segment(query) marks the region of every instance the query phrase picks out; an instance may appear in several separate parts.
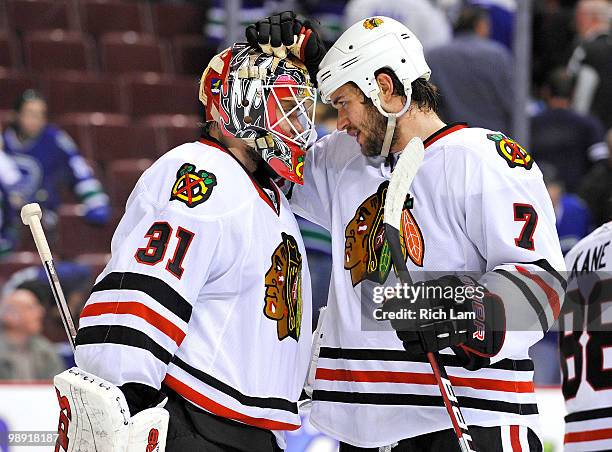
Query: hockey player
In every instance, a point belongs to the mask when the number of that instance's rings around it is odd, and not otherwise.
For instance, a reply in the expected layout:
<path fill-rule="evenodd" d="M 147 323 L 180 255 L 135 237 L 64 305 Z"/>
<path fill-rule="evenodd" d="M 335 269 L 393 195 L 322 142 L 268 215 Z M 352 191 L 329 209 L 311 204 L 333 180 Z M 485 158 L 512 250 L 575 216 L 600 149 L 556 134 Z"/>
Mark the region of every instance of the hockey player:
<path fill-rule="evenodd" d="M 77 367 L 55 378 L 64 417 L 60 419 L 60 439 L 67 450 L 94 450 L 90 444 L 97 443 L 97 450 L 128 451 L 160 450 L 173 451 L 275 451 L 284 448 L 284 431 L 300 428 L 297 404 L 307 372 L 311 343 L 311 301 L 309 271 L 298 226 L 286 199 L 271 178 L 279 176 L 300 184 L 305 150 L 314 129 L 314 105 L 316 92 L 302 63 L 295 59 L 282 60 L 238 44 L 214 57 L 200 80 L 200 99 L 206 107 L 206 124 L 201 141 L 184 144 L 166 153 L 143 174 L 133 190 L 112 241 L 112 258 L 95 284 L 81 316 L 76 342 Z M 103 399 L 106 390 L 120 401 L 108 400 L 93 413 L 92 400 Z M 93 430 L 87 419 L 95 415 L 97 422 Z M 102 426 L 127 425 L 107 432 Z M 112 443 L 109 449 L 99 447 Z"/>
<path fill-rule="evenodd" d="M 593 451 L 612 450 L 612 369 L 609 363 L 612 340 L 612 306 L 610 302 L 612 298 L 612 222 L 608 222 L 597 229 L 578 243 L 565 255 L 568 273 L 568 292 L 559 321 L 559 344 L 563 382 L 562 387 L 568 414 L 565 418 L 566 425 L 564 441 L 566 451 Z"/>
<path fill-rule="evenodd" d="M 291 200 L 294 212 L 329 229 L 332 235 L 333 269 L 328 307 L 319 324 L 321 341 L 315 373 L 311 421 L 315 427 L 341 441 L 340 450 L 447 451 L 460 450 L 425 353 L 439 351 L 453 384 L 477 450 L 543 450 L 538 435 L 538 414 L 528 349 L 543 336 L 558 315 L 565 280 L 558 272 L 565 268 L 555 228 L 555 216 L 538 167 L 519 144 L 501 132 L 444 123 L 436 113 L 439 98 L 435 87 L 428 82 L 430 72 L 417 37 L 403 25 L 387 17 L 371 17 L 350 27 L 326 54 L 315 32 L 288 12 L 262 20 L 246 29 L 248 42 L 278 54 L 299 52 L 311 72 L 318 70 L 317 80 L 322 99 L 338 109 L 338 130 L 319 141 L 307 156 L 304 186 L 295 186 Z M 416 281 L 430 280 L 427 285 L 449 288 L 459 295 L 469 286 L 483 290 L 482 300 L 471 301 L 470 311 L 487 317 L 459 322 L 448 320 L 420 322 L 415 326 L 427 340 L 422 342 L 413 332 L 404 332 L 376 331 L 372 324 L 372 284 L 389 282 L 393 275 L 382 219 L 384 199 L 395 160 L 414 136 L 424 140 L 425 157 L 412 185 L 403 215 L 403 237 L 408 266 Z M 454 306 L 454 301 L 418 299 L 416 303 L 436 302 L 447 315 Z M 478 281 L 454 276 L 476 271 Z"/>

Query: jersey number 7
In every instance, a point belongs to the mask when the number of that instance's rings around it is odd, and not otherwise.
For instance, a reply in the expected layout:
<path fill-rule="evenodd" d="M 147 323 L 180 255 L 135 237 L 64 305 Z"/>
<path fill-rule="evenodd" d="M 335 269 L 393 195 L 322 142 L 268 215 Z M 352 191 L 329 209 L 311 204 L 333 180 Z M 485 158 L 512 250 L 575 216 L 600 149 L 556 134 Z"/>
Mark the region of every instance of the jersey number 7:
<path fill-rule="evenodd" d="M 155 222 L 149 229 L 145 236 L 149 241 L 146 247 L 138 249 L 135 255 L 135 259 L 140 263 L 148 265 L 155 265 L 163 260 L 172 235 L 172 227 L 166 222 Z M 178 241 L 173 257 L 169 259 L 165 269 L 180 280 L 184 271 L 182 263 L 189 247 L 195 234 L 179 226 L 176 233 Z"/>
<path fill-rule="evenodd" d="M 513 203 L 514 215 L 514 221 L 524 221 L 525 223 L 518 238 L 515 238 L 515 246 L 534 251 L 534 242 L 533 237 L 538 221 L 538 215 L 532 205 L 529 204 Z"/>

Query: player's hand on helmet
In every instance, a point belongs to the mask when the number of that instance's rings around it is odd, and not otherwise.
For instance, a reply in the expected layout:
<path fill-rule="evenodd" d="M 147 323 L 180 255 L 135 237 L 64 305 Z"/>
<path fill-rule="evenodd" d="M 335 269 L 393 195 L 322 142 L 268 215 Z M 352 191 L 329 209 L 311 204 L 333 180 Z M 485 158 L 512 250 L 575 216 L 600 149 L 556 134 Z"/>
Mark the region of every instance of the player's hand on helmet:
<path fill-rule="evenodd" d="M 415 299 L 393 298 L 383 304 L 383 311 L 387 313 L 402 313 L 413 312 L 412 318 L 390 319 L 391 323 L 408 354 L 417 357 L 429 352 L 437 352 L 450 346 L 463 367 L 474 370 L 488 365 L 491 357 L 497 354 L 503 344 L 505 333 L 505 315 L 502 301 L 471 278 L 448 275 L 435 280 L 414 284 L 421 287 L 419 294 Z"/>
<path fill-rule="evenodd" d="M 312 81 L 316 86 L 316 75 L 318 67 L 326 52 L 325 47 L 311 21 L 298 19 L 293 11 L 286 11 L 268 17 L 248 26 L 246 30 L 246 39 L 252 47 L 260 47 L 265 53 L 272 54 L 281 58 L 285 58 L 289 52 L 301 60 L 308 69 Z"/>

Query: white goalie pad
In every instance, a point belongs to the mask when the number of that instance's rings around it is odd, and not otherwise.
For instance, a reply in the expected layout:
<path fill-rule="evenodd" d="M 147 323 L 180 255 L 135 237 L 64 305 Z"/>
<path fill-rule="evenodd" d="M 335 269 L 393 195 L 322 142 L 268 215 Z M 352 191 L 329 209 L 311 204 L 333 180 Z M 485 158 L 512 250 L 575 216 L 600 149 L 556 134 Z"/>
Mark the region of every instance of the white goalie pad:
<path fill-rule="evenodd" d="M 168 427 L 169 415 L 167 410 L 160 406 L 147 409 L 131 417 L 125 397 L 119 388 L 103 379 L 88 373 L 76 367 L 74 367 L 54 377 L 54 383 L 60 407 L 60 415 L 56 451 L 77 452 L 93 451 L 104 452 L 164 452 Z"/>

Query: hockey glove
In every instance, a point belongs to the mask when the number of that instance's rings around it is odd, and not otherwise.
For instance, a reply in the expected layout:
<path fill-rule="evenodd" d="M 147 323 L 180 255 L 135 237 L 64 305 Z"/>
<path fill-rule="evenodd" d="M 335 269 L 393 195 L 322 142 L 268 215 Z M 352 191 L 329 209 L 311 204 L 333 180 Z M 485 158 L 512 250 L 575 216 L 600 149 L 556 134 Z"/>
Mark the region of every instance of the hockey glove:
<path fill-rule="evenodd" d="M 414 284 L 418 291 L 414 299 L 393 298 L 384 303 L 383 309 L 409 355 L 416 357 L 428 352 L 436 352 L 450 346 L 459 359 L 461 365 L 470 370 L 475 370 L 488 365 L 491 357 L 496 355 L 502 347 L 505 335 L 505 312 L 501 300 L 471 278 L 448 275 L 435 280 Z"/>
<path fill-rule="evenodd" d="M 76 366 L 54 377 L 54 383 L 60 408 L 60 416 L 58 428 L 58 437 L 55 449 L 70 452 L 92 451 L 105 452 L 165 452 L 169 420 L 169 412 L 164 408 L 167 398 L 153 406 L 131 415 L 126 399 L 121 389 L 106 380 L 86 372 Z"/>
<path fill-rule="evenodd" d="M 301 60 L 308 70 L 312 82 L 316 87 L 316 76 L 319 64 L 327 51 L 312 22 L 298 19 L 293 11 L 287 11 L 271 16 L 248 26 L 245 33 L 248 43 L 254 48 L 260 47 L 264 53 L 273 54 L 280 58 L 285 58 L 288 51 Z"/>

